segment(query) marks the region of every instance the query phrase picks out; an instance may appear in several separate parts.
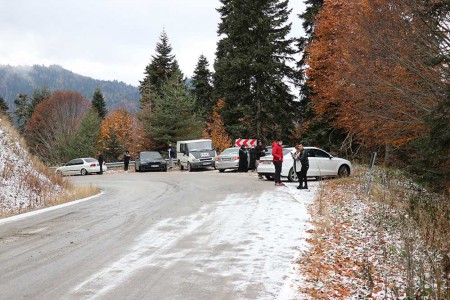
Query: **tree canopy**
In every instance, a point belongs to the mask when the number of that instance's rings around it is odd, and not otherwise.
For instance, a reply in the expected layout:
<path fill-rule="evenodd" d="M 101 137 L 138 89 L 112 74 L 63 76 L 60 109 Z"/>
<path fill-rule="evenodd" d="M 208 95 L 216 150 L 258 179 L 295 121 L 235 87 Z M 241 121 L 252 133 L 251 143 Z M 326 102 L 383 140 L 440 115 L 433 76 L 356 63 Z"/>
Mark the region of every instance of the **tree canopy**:
<path fill-rule="evenodd" d="M 106 103 L 103 95 L 100 89 L 100 88 L 97 87 L 93 95 L 92 100 L 92 105 L 93 107 L 96 111 L 101 119 L 104 119 L 107 114 Z"/>
<path fill-rule="evenodd" d="M 217 45 L 214 80 L 214 85 L 216 89 L 216 98 L 224 99 L 225 103 L 221 113 L 228 133 L 233 137 L 262 137 L 266 139 L 290 138 L 293 131 L 293 120 L 295 116 L 295 108 L 294 97 L 287 83 L 295 78 L 295 72 L 289 63 L 293 60 L 293 56 L 296 52 L 293 47 L 294 39 L 286 37 L 291 29 L 291 25 L 288 21 L 289 12 L 288 1 L 265 0 L 261 1 L 243 0 L 221 0 L 222 5 L 218 10 L 221 16 L 218 32 L 220 39 Z"/>

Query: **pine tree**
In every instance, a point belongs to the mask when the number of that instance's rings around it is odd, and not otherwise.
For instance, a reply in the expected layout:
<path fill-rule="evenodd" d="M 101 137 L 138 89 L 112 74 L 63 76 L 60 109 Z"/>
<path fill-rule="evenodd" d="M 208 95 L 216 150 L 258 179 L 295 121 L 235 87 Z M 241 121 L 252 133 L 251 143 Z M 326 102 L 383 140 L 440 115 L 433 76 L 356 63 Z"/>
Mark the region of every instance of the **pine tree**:
<path fill-rule="evenodd" d="M 14 103 L 16 107 L 15 114 L 17 118 L 18 127 L 20 132 L 23 133 L 27 125 L 27 123 L 32 113 L 32 108 L 31 101 L 28 95 L 26 94 L 19 94 L 15 100 L 14 99 Z"/>
<path fill-rule="evenodd" d="M 161 85 L 160 92 L 155 98 L 153 107 L 151 112 L 147 114 L 148 118 L 141 119 L 145 130 L 154 144 L 156 149 L 160 150 L 165 149 L 168 143 L 185 139 L 199 138 L 202 133 L 202 123 L 198 121 L 195 111 L 195 101 L 194 96 L 189 93 L 184 83 L 178 80 L 181 75 L 175 73 L 173 77 Z"/>
<path fill-rule="evenodd" d="M 110 133 L 110 137 L 105 143 L 105 148 L 103 151 L 105 156 L 105 160 L 108 161 L 118 161 L 121 155 L 123 154 L 124 150 L 121 145 L 120 141 L 116 133 L 113 128 Z"/>
<path fill-rule="evenodd" d="M 99 138 L 101 121 L 97 111 L 94 109 L 90 109 L 86 114 L 82 120 L 76 133 L 74 134 L 73 139 L 67 148 L 72 152 L 70 157 L 95 157 L 97 152 L 96 145 Z"/>
<path fill-rule="evenodd" d="M 193 92 L 195 96 L 196 100 L 196 111 L 205 118 L 211 115 L 213 106 L 214 106 L 212 80 L 212 74 L 209 68 L 209 63 L 207 59 L 204 55 L 201 55 L 198 60 L 192 79 L 193 86 L 194 88 Z"/>
<path fill-rule="evenodd" d="M 146 66 L 144 73 L 145 75 L 144 79 L 140 83 L 139 89 L 142 98 L 140 100 L 142 106 L 148 103 L 152 104 L 155 96 L 159 94 L 161 87 L 175 72 L 177 75 L 182 77 L 181 71 L 179 71 L 179 67 L 174 55 L 171 54 L 172 48 L 169 42 L 169 40 L 165 31 L 163 31 L 160 36 L 160 40 L 155 47 L 156 55 L 152 56 L 152 60 L 150 64 Z"/>
<path fill-rule="evenodd" d="M 97 87 L 93 95 L 92 102 L 92 104 L 94 108 L 97 112 L 99 117 L 102 119 L 104 119 L 107 114 L 106 103 L 103 95 L 99 88 Z"/>
<path fill-rule="evenodd" d="M 226 104 L 222 112 L 223 119 L 231 136 L 236 137 L 259 137 L 267 139 L 289 138 L 293 130 L 293 120 L 295 113 L 294 97 L 286 82 L 295 78 L 295 72 L 288 64 L 293 58 L 295 51 L 292 46 L 294 40 L 287 37 L 292 25 L 287 23 L 289 15 L 288 1 L 266 0 L 259 1 L 247 0 L 221 0 L 222 6 L 218 9 L 222 21 L 219 25 L 218 33 L 222 37 L 218 44 L 216 55 L 214 85 L 217 90 L 217 98 L 223 98 Z"/>
<path fill-rule="evenodd" d="M 14 101 L 16 107 L 15 114 L 17 118 L 18 122 L 19 131 L 23 133 L 27 125 L 28 121 L 31 117 L 37 105 L 50 97 L 51 93 L 48 88 L 45 87 L 41 89 L 35 89 L 31 98 L 30 98 L 28 94 L 19 94 L 17 98 Z"/>
<path fill-rule="evenodd" d="M 51 93 L 49 89 L 46 87 L 41 88 L 43 89 L 35 89 L 31 100 L 31 110 L 34 111 L 37 105 L 46 99 L 50 97 Z"/>
<path fill-rule="evenodd" d="M 7 112 L 9 109 L 9 107 L 5 101 L 3 97 L 0 96 L 0 112 L 4 114 L 7 114 Z"/>

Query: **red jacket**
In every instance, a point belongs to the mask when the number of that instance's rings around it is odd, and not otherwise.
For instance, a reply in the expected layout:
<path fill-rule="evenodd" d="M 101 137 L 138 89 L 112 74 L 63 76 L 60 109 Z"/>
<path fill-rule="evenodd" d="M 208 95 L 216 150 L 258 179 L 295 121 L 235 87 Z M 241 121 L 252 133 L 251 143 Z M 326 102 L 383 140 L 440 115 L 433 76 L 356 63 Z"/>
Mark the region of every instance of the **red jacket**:
<path fill-rule="evenodd" d="M 282 146 L 279 145 L 277 141 L 274 141 L 272 145 L 272 151 L 273 161 L 276 162 L 283 162 L 283 153 Z"/>

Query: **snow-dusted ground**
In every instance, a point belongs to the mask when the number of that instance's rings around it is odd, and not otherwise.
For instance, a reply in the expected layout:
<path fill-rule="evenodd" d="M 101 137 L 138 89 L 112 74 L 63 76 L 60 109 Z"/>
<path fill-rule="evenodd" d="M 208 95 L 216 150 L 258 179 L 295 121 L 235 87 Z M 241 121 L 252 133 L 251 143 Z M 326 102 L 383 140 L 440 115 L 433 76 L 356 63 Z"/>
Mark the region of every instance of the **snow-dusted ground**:
<path fill-rule="evenodd" d="M 17 134 L 10 124 L 5 120 L 0 119 L 0 213 L 17 213 L 29 209 L 39 208 L 45 206 L 45 198 L 49 195 L 56 195 L 62 191 L 61 187 L 52 183 L 50 179 L 37 170 L 28 152 L 24 148 L 17 138 Z"/>

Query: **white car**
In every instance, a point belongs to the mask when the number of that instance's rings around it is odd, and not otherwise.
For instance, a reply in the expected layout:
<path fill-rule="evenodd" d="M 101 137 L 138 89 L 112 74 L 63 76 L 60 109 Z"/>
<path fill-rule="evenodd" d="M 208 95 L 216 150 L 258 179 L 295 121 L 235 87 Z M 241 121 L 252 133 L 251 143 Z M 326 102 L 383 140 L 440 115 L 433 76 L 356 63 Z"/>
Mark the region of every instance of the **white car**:
<path fill-rule="evenodd" d="M 313 147 L 303 147 L 308 152 L 309 160 L 309 168 L 307 174 L 308 177 L 315 177 L 319 179 L 326 177 L 342 177 L 349 176 L 352 171 L 352 164 L 347 160 L 342 158 L 334 157 L 325 151 L 321 149 Z M 283 155 L 284 155 L 281 174 L 282 177 L 286 177 L 290 182 L 299 181 L 293 167 L 294 161 L 290 152 L 295 148 L 283 148 Z M 274 178 L 275 168 L 272 161 L 273 157 L 271 155 L 267 155 L 261 158 L 257 170 L 258 174 L 264 176 L 268 179 Z"/>
<path fill-rule="evenodd" d="M 55 173 L 61 176 L 66 175 L 84 175 L 92 173 L 100 173 L 100 166 L 98 160 L 93 158 L 77 158 L 73 159 L 63 166 L 57 168 Z M 107 166 L 103 161 L 103 172 L 107 171 Z"/>

